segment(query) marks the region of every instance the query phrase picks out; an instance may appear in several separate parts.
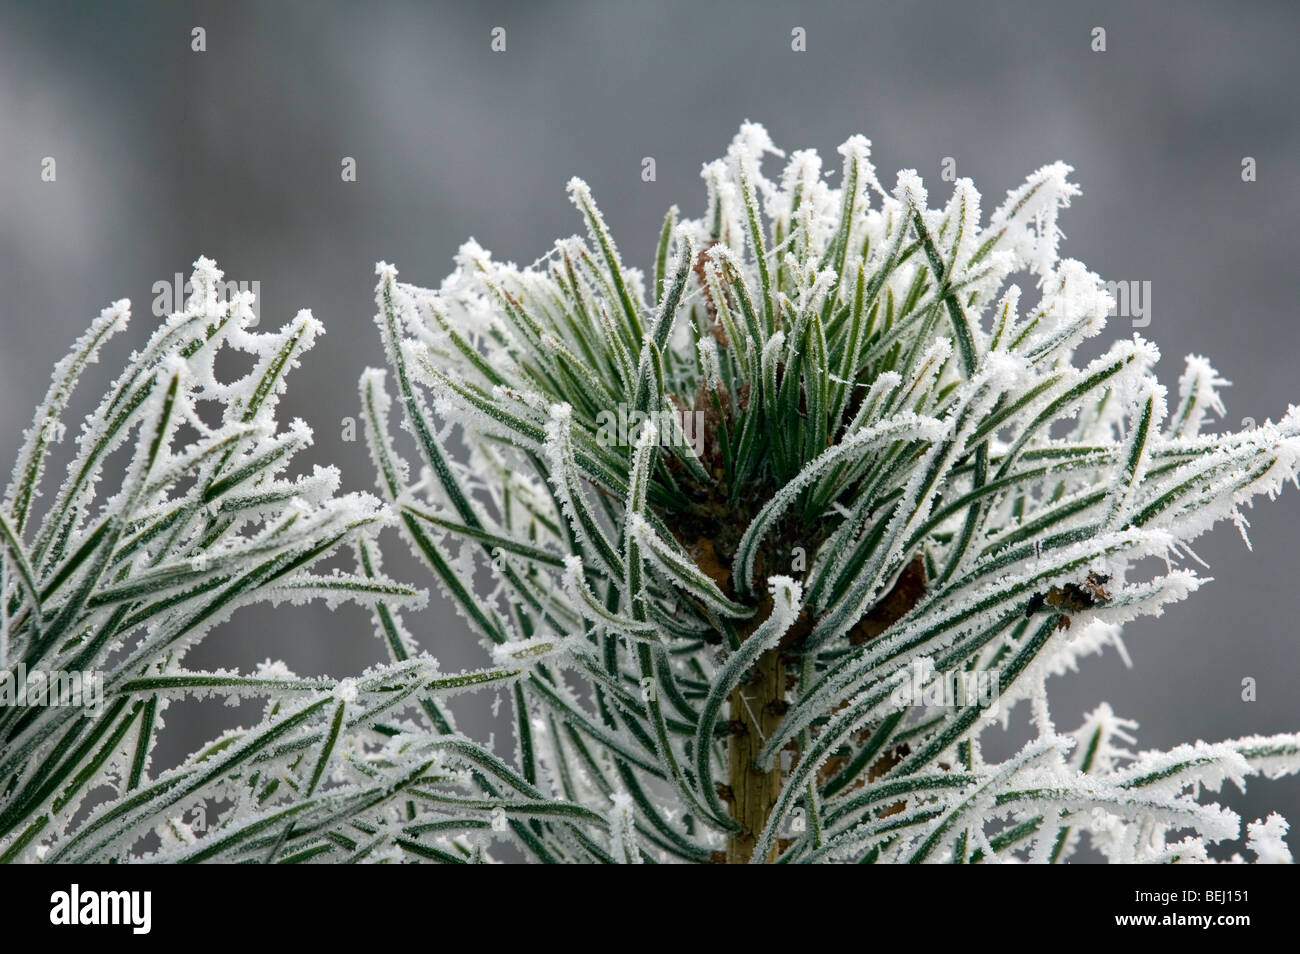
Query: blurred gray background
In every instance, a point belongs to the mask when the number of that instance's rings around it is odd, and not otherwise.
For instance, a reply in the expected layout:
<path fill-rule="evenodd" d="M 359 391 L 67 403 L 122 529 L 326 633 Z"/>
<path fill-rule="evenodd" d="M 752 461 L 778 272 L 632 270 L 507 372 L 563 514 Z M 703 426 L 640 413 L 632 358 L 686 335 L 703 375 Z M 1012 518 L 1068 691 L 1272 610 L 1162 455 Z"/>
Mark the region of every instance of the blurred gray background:
<path fill-rule="evenodd" d="M 721 154 L 742 119 L 764 122 L 781 148 L 816 147 L 838 169 L 837 144 L 863 131 L 887 185 L 900 167 L 918 168 L 936 198 L 949 194 L 938 173 L 946 156 L 983 191 L 986 215 L 1027 173 L 1058 157 L 1073 164 L 1084 194 L 1063 216 L 1064 250 L 1109 279 L 1152 282 L 1152 324 L 1142 332 L 1162 347 L 1161 378 L 1174 388 L 1186 352 L 1206 353 L 1228 380 L 1229 419 L 1279 417 L 1300 394 L 1296 221 L 1300 221 L 1300 60 L 1294 53 L 1300 10 L 1295 3 L 683 3 L 0 3 L 0 460 L 11 460 L 53 363 L 105 303 L 126 296 L 136 305 L 132 341 L 110 348 L 105 375 L 151 327 L 152 283 L 185 272 L 200 253 L 215 257 L 231 280 L 260 281 L 262 324 L 277 326 L 308 306 L 330 332 L 295 373 L 281 416 L 304 416 L 318 433 L 312 459 L 339 462 L 349 489 L 373 487 L 362 444 L 342 441 L 340 419 L 356 413 L 355 381 L 362 366 L 382 363 L 372 318 L 375 260 L 396 262 L 405 280 L 437 285 L 460 242 L 472 235 L 501 258 L 527 263 L 582 226 L 563 191 L 571 174 L 590 182 L 627 260 L 646 266 L 667 205 L 698 215 L 703 199 L 700 164 Z M 1300 729 L 1297 624 L 1300 493 L 1254 509 L 1251 554 L 1229 524 L 1198 543 L 1215 579 L 1190 601 L 1127 628 L 1133 670 L 1110 654 L 1058 683 L 1053 709 L 1064 728 L 1103 698 L 1140 723 L 1140 747 Z M 283 657 L 298 673 L 350 674 L 383 657 L 365 613 L 287 607 L 273 614 L 248 609 L 210 637 L 191 663 L 232 665 Z M 448 669 L 486 660 L 447 605 L 436 602 L 410 625 Z M 205 704 L 173 707 L 163 765 L 238 713 Z M 1247 822 L 1275 809 L 1300 819 L 1300 781 L 1291 778 L 1225 794 Z M 426 584 L 395 534 L 388 538 L 389 571 Z M 489 696 L 461 720 L 465 729 L 490 731 Z M 358 182 L 341 182 L 341 157 L 357 159 Z M 1258 679 L 1258 702 L 1241 701 L 1242 678 Z M 1104 341 L 1133 334 L 1126 319 L 1114 319 Z M 507 51 L 492 53 L 490 31 L 506 27 Z M 56 158 L 57 182 L 41 182 L 41 160 Z M 1244 156 L 1256 158 L 1258 182 L 1241 181 Z M 806 29 L 807 52 L 791 51 L 792 28 Z M 656 158 L 657 182 L 641 181 L 644 156 Z M 206 29 L 207 52 L 191 51 L 193 27 Z M 1095 26 L 1106 28 L 1106 52 L 1091 51 Z M 497 750 L 509 751 L 504 725 L 497 728 Z"/>

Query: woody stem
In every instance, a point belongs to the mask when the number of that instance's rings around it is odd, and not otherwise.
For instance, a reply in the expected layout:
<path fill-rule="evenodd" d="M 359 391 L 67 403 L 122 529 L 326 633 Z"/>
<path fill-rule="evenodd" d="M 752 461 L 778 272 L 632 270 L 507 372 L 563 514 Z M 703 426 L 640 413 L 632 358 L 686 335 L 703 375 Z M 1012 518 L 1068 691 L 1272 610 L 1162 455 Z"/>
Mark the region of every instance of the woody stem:
<path fill-rule="evenodd" d="M 766 739 L 771 738 L 780 720 L 780 709 L 784 700 L 786 675 L 779 647 L 760 655 L 753 668 L 751 678 L 733 690 L 730 697 L 731 727 L 728 749 L 732 812 L 741 829 L 727 838 L 726 863 L 741 864 L 750 862 L 757 838 L 763 829 L 780 792 L 782 780 L 779 765 L 766 773 L 759 767 L 757 757 Z M 774 861 L 777 852 L 775 844 L 765 861 Z"/>

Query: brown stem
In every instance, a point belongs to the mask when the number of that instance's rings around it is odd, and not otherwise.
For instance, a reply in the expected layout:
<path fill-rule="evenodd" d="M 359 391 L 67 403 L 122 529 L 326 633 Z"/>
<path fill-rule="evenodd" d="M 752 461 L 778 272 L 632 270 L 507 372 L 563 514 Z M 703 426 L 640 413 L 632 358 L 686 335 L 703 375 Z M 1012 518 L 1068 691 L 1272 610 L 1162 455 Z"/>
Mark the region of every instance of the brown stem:
<path fill-rule="evenodd" d="M 742 829 L 727 839 L 726 863 L 749 863 L 758 837 L 765 826 L 781 790 L 783 779 L 779 759 L 771 772 L 761 771 L 756 759 L 766 740 L 772 737 L 785 712 L 786 670 L 782 652 L 804 640 L 811 627 L 811 619 L 804 612 L 777 646 L 760 656 L 749 678 L 730 695 L 731 731 L 728 748 L 730 797 L 733 817 Z M 857 646 L 875 638 L 919 603 L 926 584 L 924 559 L 919 555 L 911 561 L 883 599 L 850 632 L 850 642 Z M 764 598 L 748 628 L 740 634 L 743 642 L 772 611 L 771 598 Z M 882 773 L 899 757 L 887 752 L 877 769 Z M 777 838 L 764 862 L 774 862 L 781 846 Z"/>
<path fill-rule="evenodd" d="M 742 829 L 728 838 L 726 856 L 727 864 L 741 864 L 750 862 L 757 838 L 763 829 L 780 792 L 782 780 L 779 765 L 769 772 L 761 771 L 756 759 L 765 741 L 773 735 L 784 707 L 786 677 L 780 649 L 774 648 L 760 656 L 752 671 L 752 678 L 735 689 L 730 696 L 731 730 L 728 747 L 730 784 L 733 816 Z M 777 850 L 775 844 L 765 861 L 774 862 Z"/>

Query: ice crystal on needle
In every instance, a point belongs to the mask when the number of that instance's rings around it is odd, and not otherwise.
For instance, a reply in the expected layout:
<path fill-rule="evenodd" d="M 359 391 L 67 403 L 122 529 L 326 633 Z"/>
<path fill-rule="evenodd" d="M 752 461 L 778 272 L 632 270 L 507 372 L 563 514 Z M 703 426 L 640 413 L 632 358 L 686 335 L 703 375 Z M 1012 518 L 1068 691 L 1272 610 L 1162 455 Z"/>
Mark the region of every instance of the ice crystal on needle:
<path fill-rule="evenodd" d="M 1075 731 L 1056 727 L 1044 683 L 1108 646 L 1123 652 L 1120 624 L 1188 596 L 1200 581 L 1179 559 L 1190 539 L 1296 475 L 1300 411 L 1243 432 L 1206 433 L 1207 417 L 1223 415 L 1219 378 L 1204 358 L 1190 357 L 1174 398 L 1152 376 L 1159 351 L 1137 335 L 1078 365 L 1074 349 L 1104 328 L 1111 301 L 1098 275 L 1060 253 L 1059 215 L 1079 193 L 1062 162 L 1039 169 L 981 224 L 980 194 L 963 178 L 937 209 L 911 169 L 886 190 L 859 135 L 845 143 L 839 189 L 825 183 L 816 153 L 797 151 L 773 180 L 762 162 L 783 155 L 760 126 L 745 123 L 724 158 L 703 166 L 707 203 L 699 219 L 665 219 L 651 277 L 626 266 L 586 183 L 573 178 L 567 192 L 587 228 L 526 268 L 500 262 L 471 240 L 438 290 L 403 283 L 392 266 L 379 266 L 378 324 L 423 479 L 416 487 L 389 434 L 387 380 L 369 371 L 361 388 L 376 466 L 414 551 L 486 646 L 547 645 L 513 688 L 516 772 L 546 798 L 586 811 L 599 853 L 557 824 L 505 809 L 522 850 L 541 860 L 625 860 L 631 839 L 654 860 L 1066 861 L 1084 838 L 1112 861 L 1205 861 L 1214 843 L 1242 835 L 1236 815 L 1202 797 L 1224 783 L 1300 770 L 1300 735 L 1131 752 L 1134 725 L 1101 706 Z M 1011 760 L 987 762 L 980 741 L 1025 701 L 1037 736 Z M 1281 821 L 1252 825 L 1250 845 L 1263 861 L 1280 858 Z M 942 678 L 972 686 L 990 678 L 993 692 L 930 706 Z M 446 426 L 459 425 L 469 452 L 467 468 L 448 451 Z M 1146 556 L 1164 557 L 1169 571 L 1140 577 L 1133 568 Z M 493 567 L 491 591 L 474 587 L 476 566 Z"/>
<path fill-rule="evenodd" d="M 1195 537 L 1296 477 L 1300 410 L 1239 432 L 1206 430 L 1224 411 L 1221 380 L 1205 358 L 1190 356 L 1175 392 L 1156 382 L 1157 348 L 1136 335 L 1084 363 L 1074 350 L 1103 329 L 1111 301 L 1098 275 L 1061 255 L 1060 214 L 1080 194 L 1061 162 L 1039 169 L 985 219 L 975 185 L 963 178 L 937 208 L 912 169 L 885 187 L 861 135 L 844 143 L 838 189 L 826 183 L 817 154 L 796 150 L 775 179 L 763 167 L 784 157 L 760 125 L 745 123 L 724 157 L 703 166 L 706 202 L 698 219 L 669 209 L 648 271 L 627 266 L 585 182 L 567 185 L 584 228 L 523 269 L 467 241 L 439 289 L 407 284 L 390 264 L 377 266 L 376 319 L 388 366 L 360 376 L 363 427 L 383 500 L 339 494 L 333 470 L 289 480 L 280 471 L 310 434 L 299 421 L 277 431 L 273 414 L 284 374 L 320 329 L 305 313 L 279 333 L 259 335 L 246 328 L 247 300 L 217 302 L 213 264 L 197 262 L 194 298 L 131 363 L 82 432 L 79 455 L 47 513 L 33 520 L 48 432 L 78 374 L 125 315 L 124 302 L 106 311 L 57 370 L 5 497 L 0 653 L 6 666 L 109 667 L 103 711 L 91 719 L 33 707 L 0 711 L 0 858 L 51 859 L 489 861 L 504 843 L 541 862 L 1066 862 L 1084 845 L 1115 862 L 1207 862 L 1241 836 L 1253 861 L 1290 861 L 1280 815 L 1248 824 L 1211 798 L 1224 785 L 1300 772 L 1300 734 L 1259 736 L 1153 752 L 1136 749 L 1136 725 L 1101 704 L 1077 727 L 1058 727 L 1046 681 L 1122 643 L 1122 624 L 1189 596 L 1202 581 L 1183 561 Z M 251 675 L 183 670 L 183 651 L 243 602 L 353 598 L 368 605 L 390 661 L 347 681 L 301 678 L 270 661 Z M 423 595 L 385 576 L 373 528 L 390 519 L 484 648 L 485 670 L 441 675 L 407 609 Z M 149 773 L 149 749 L 167 701 L 180 693 L 266 698 L 263 722 L 222 736 L 171 772 Z M 501 752 L 458 731 L 447 696 L 485 685 L 509 708 L 513 737 Z M 1033 736 L 1013 757 L 992 761 L 985 743 L 1023 703 Z M 135 429 L 136 451 L 119 492 L 100 497 L 102 460 Z M 225 345 L 253 353 L 255 372 L 229 385 L 212 374 L 212 352 Z M 341 544 L 356 551 L 356 574 L 311 574 L 308 565 Z M 203 426 L 192 402 L 213 399 L 226 409 L 221 425 Z M 201 437 L 176 451 L 170 439 L 184 419 Z"/>
<path fill-rule="evenodd" d="M 505 671 L 442 677 L 428 656 L 413 656 L 342 682 L 295 677 L 284 664 L 268 661 L 249 676 L 228 670 L 196 671 L 184 667 L 185 653 L 238 608 L 257 601 L 350 600 L 383 605 L 421 605 L 424 594 L 383 576 L 372 563 L 358 574 L 312 573 L 311 566 L 340 546 L 368 547 L 389 509 L 368 494 L 338 494 L 338 473 L 330 467 L 290 479 L 283 471 L 312 435 L 302 420 L 278 429 L 275 411 L 286 377 L 322 329 L 306 311 L 277 332 L 254 333 L 250 297 L 219 301 L 217 266 L 202 257 L 195 264 L 192 295 L 183 310 L 164 320 L 83 423 L 66 477 L 46 507 L 35 506 L 46 463 L 77 379 L 130 316 L 126 300 L 107 308 L 54 371 L 51 387 L 26 435 L 0 514 L 4 558 L 0 605 L 0 860 L 86 861 L 312 857 L 329 835 L 362 858 L 392 838 L 351 839 L 333 830 L 386 822 L 392 806 L 437 757 L 426 744 L 376 754 L 385 717 L 419 693 L 430 697 L 481 681 L 510 677 Z M 172 770 L 151 773 L 151 754 L 170 702 L 185 695 L 267 699 L 265 718 L 254 727 L 228 732 Z M 221 348 L 243 351 L 253 358 L 249 373 L 223 383 L 213 369 Z M 123 475 L 109 464 L 113 450 L 131 440 L 135 450 Z M 198 409 L 202 401 L 220 405 L 220 420 L 211 424 Z"/>

